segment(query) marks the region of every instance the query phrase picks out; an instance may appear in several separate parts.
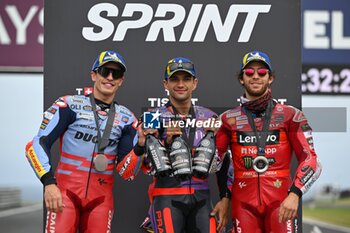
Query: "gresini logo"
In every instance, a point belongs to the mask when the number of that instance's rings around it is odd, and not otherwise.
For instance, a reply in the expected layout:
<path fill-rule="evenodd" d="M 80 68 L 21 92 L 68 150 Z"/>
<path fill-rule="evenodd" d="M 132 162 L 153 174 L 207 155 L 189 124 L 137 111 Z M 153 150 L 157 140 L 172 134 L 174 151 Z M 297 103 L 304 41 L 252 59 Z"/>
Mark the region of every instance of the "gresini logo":
<path fill-rule="evenodd" d="M 246 15 L 237 42 L 248 42 L 252 33 L 259 15 L 270 11 L 271 5 L 265 4 L 254 5 L 252 4 L 232 4 L 227 11 L 220 11 L 216 4 L 193 4 L 188 11 L 183 5 L 166 3 L 159 4 L 155 10 L 149 5 L 142 3 L 126 3 L 121 14 L 119 16 L 119 8 L 115 5 L 111 3 L 99 3 L 91 7 L 87 15 L 87 17 L 92 26 L 86 26 L 82 28 L 82 34 L 85 39 L 91 41 L 101 41 L 109 39 L 112 35 L 112 41 L 123 41 L 128 30 L 133 30 L 148 27 L 148 32 L 145 41 L 150 42 L 156 41 L 160 38 L 164 38 L 164 42 L 188 42 L 192 40 L 194 42 L 203 42 L 211 26 L 213 29 L 218 42 L 226 42 L 229 40 L 238 15 L 242 14 Z M 223 12 L 227 12 L 226 17 L 222 16 Z M 180 27 L 180 30 L 176 29 L 176 35 L 174 29 Z M 159 36 L 162 31 L 163 37 Z M 173 16 L 169 19 L 169 15 Z"/>

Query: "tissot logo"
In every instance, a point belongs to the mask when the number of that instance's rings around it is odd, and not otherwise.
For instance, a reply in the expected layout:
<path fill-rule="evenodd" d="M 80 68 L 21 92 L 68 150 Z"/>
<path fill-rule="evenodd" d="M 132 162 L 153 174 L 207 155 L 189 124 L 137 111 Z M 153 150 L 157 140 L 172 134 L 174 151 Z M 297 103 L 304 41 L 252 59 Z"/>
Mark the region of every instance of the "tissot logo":
<path fill-rule="evenodd" d="M 255 132 L 237 132 L 237 142 L 241 145 L 247 146 L 256 145 L 257 141 L 256 137 L 254 133 Z M 266 141 L 266 145 L 270 145 L 279 144 L 280 138 L 280 133 L 277 129 L 276 131 L 269 131 Z"/>
<path fill-rule="evenodd" d="M 149 32 L 145 36 L 144 40 L 148 42 L 152 42 L 163 39 L 166 42 L 203 42 L 208 32 L 212 28 L 218 42 L 229 42 L 233 27 L 240 27 L 240 33 L 237 42 L 248 42 L 253 31 L 260 14 L 269 13 L 271 5 L 267 4 L 261 4 L 257 5 L 249 4 L 232 4 L 228 10 L 220 10 L 216 4 L 192 4 L 190 9 L 178 4 L 163 3 L 159 5 L 154 9 L 149 5 L 142 3 L 126 3 L 120 15 L 118 6 L 111 3 L 99 3 L 92 6 L 87 14 L 87 19 L 91 24 L 82 28 L 82 36 L 89 41 L 101 41 L 111 39 L 114 41 L 124 41 L 126 35 L 129 30 L 135 30 L 147 27 Z M 237 17 L 241 14 L 246 15 L 243 25 L 235 25 Z M 169 15 L 173 16 L 169 19 Z M 162 32 L 163 36 L 159 36 Z"/>

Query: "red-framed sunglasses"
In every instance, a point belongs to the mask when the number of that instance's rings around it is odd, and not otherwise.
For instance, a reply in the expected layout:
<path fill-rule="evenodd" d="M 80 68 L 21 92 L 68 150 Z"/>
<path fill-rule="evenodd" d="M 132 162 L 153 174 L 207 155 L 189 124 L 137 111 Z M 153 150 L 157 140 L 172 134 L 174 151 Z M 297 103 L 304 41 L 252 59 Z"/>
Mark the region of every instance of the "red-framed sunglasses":
<path fill-rule="evenodd" d="M 247 68 L 243 70 L 244 74 L 250 77 L 254 75 L 255 72 L 257 72 L 260 77 L 262 77 L 266 75 L 268 72 L 269 74 L 269 70 L 265 68 L 258 68 L 256 69 L 252 68 Z"/>

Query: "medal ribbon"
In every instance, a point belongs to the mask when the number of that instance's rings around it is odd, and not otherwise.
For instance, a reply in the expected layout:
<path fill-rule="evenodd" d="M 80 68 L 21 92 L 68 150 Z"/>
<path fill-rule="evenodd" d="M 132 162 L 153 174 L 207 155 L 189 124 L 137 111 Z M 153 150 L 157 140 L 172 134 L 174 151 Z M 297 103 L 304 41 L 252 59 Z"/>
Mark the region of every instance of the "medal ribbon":
<path fill-rule="evenodd" d="M 272 113 L 272 103 L 271 99 L 268 103 L 265 114 L 262 131 L 260 132 L 258 132 L 253 118 L 252 113 L 249 109 L 245 108 L 244 108 L 246 112 L 248 119 L 250 125 L 256 137 L 256 145 L 258 150 L 257 155 L 260 156 L 265 156 L 265 152 L 266 140 L 268 135 L 268 131 Z"/>
<path fill-rule="evenodd" d="M 108 140 L 110 136 L 111 130 L 112 128 L 115 115 L 115 102 L 113 101 L 110 107 L 108 114 L 108 118 L 107 123 L 105 127 L 103 135 L 101 136 L 100 126 L 99 123 L 99 118 L 96 109 L 96 103 L 93 94 L 92 94 L 89 96 L 92 107 L 96 125 L 97 129 L 98 142 L 98 153 L 100 154 L 104 154 L 104 150 L 107 146 L 109 141 Z"/>

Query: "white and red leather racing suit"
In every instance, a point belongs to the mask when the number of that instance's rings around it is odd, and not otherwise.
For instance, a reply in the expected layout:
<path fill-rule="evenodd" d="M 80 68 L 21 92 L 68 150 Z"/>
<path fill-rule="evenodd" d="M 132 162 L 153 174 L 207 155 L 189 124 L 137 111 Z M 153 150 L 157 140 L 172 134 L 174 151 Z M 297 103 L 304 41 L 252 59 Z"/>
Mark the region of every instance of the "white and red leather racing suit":
<path fill-rule="evenodd" d="M 107 170 L 103 171 L 94 170 L 93 159 L 97 152 L 97 130 L 92 108 L 89 97 L 77 95 L 60 97 L 44 114 L 43 120 L 38 133 L 26 147 L 26 156 L 36 174 L 44 185 L 57 183 L 63 198 L 64 207 L 63 212 L 56 213 L 47 211 L 46 232 L 75 233 L 79 228 L 79 232 L 86 233 L 110 232 L 113 213 L 113 171 L 115 167 L 121 176 L 125 179 L 133 179 L 139 170 L 143 158 L 135 155 L 133 148 L 137 141 L 137 132 L 136 128 L 137 121 L 132 112 L 122 105 L 115 104 L 115 114 L 108 145 L 103 151 L 108 160 Z M 109 106 L 100 101 L 96 100 L 96 110 L 98 115 L 101 134 L 105 128 L 108 116 Z M 50 150 L 52 145 L 60 137 L 60 159 L 54 177 L 50 161 L 51 154 Z"/>
<path fill-rule="evenodd" d="M 221 115 L 222 125 L 216 136 L 216 144 L 220 155 L 224 154 L 228 148 L 231 149 L 234 169 L 234 180 L 232 190 L 232 216 L 234 223 L 233 232 L 253 232 L 257 233 L 268 232 L 290 232 L 291 225 L 291 221 L 279 223 L 278 218 L 278 213 L 280 204 L 287 196 L 289 192 L 294 192 L 300 197 L 309 190 L 310 186 L 314 183 L 321 173 L 321 167 L 314 149 L 312 134 L 312 130 L 307 121 L 303 113 L 299 110 L 291 106 L 283 105 L 274 102 L 266 140 L 265 153 L 269 165 L 267 171 L 260 174 L 253 169 L 253 161 L 257 155 L 256 136 L 250 125 L 244 108 L 240 106 L 225 112 Z M 293 181 L 290 176 L 290 168 L 293 150 L 298 161 L 298 165 Z M 261 132 L 264 120 L 262 116 L 256 116 L 254 120 L 257 130 Z"/>

